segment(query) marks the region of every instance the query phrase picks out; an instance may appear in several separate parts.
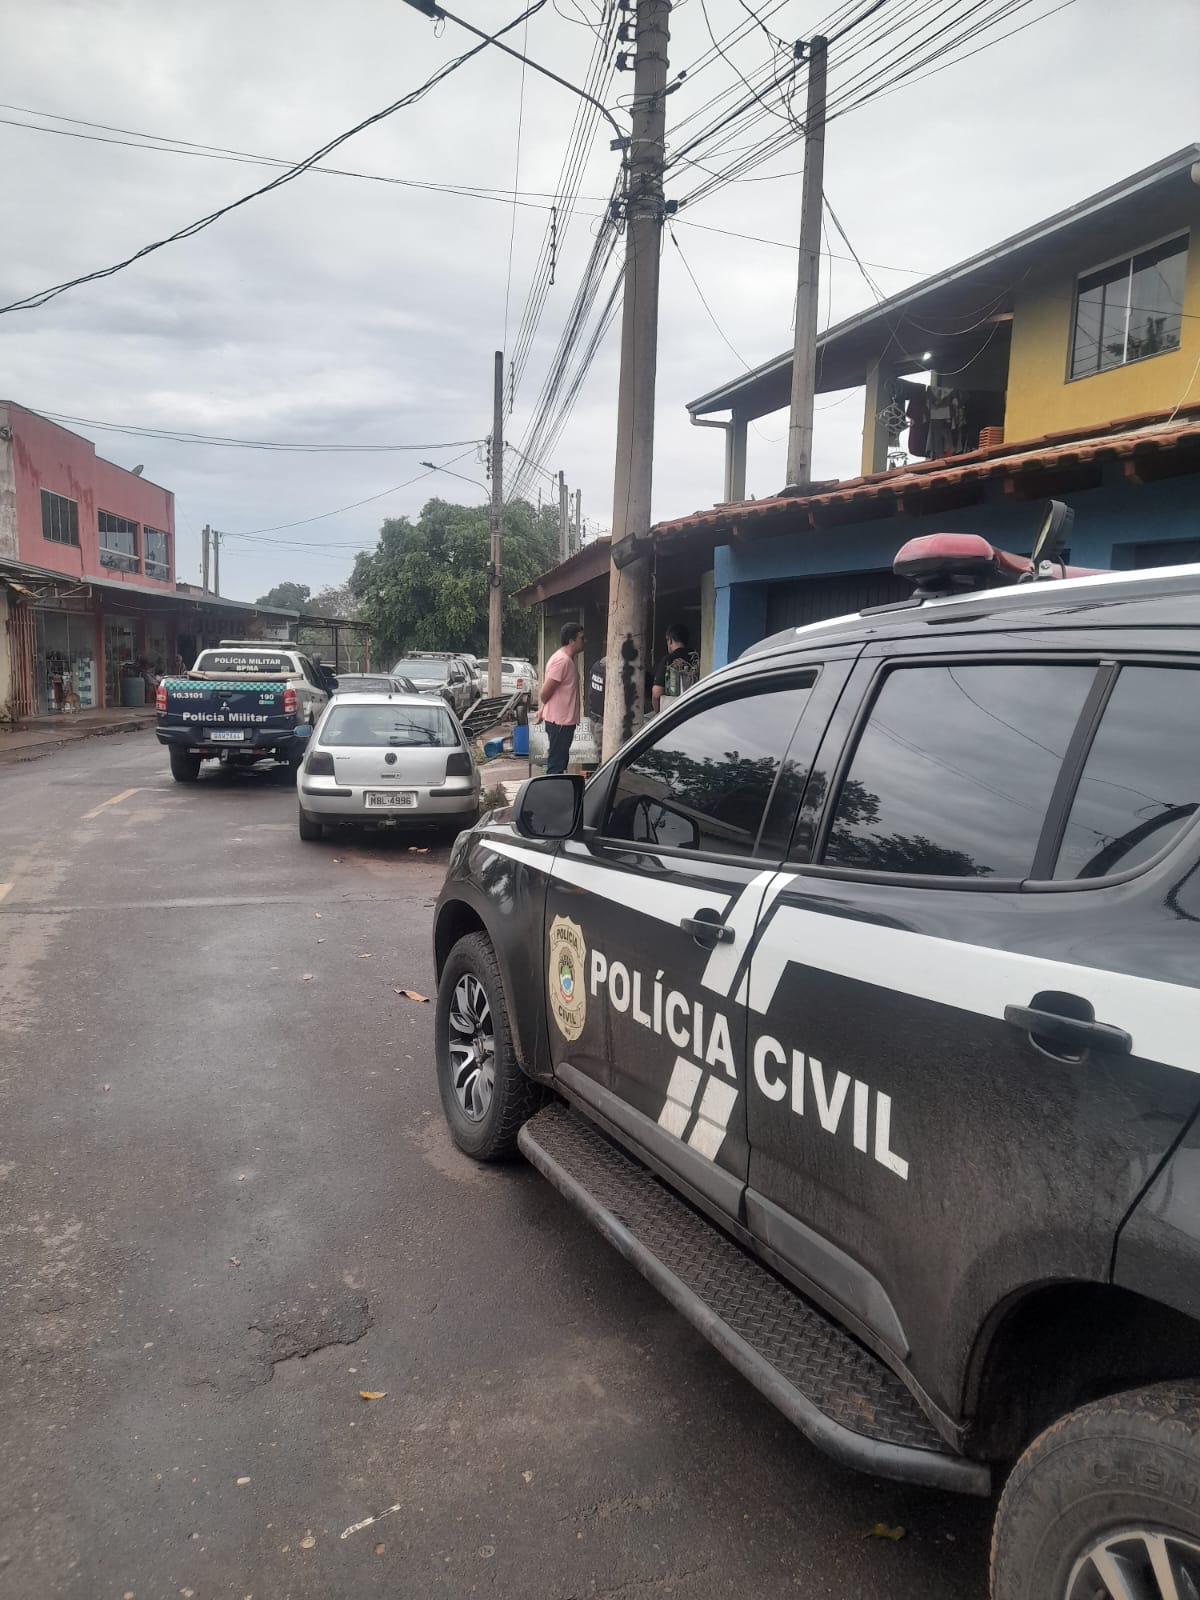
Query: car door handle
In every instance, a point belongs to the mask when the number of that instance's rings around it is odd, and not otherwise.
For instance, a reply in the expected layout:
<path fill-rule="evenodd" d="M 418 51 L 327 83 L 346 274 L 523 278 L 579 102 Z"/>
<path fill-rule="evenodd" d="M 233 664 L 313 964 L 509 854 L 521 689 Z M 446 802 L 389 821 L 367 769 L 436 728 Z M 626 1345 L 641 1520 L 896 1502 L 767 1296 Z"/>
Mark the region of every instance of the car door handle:
<path fill-rule="evenodd" d="M 1125 1030 L 1095 1020 L 1086 1014 L 1092 1010 L 1090 1003 L 1073 996 L 1036 995 L 1030 1006 L 1005 1006 L 1004 1018 L 1007 1023 L 1030 1036 L 1035 1044 L 1051 1055 L 1063 1051 L 1078 1055 L 1094 1048 L 1125 1054 L 1132 1053 L 1132 1037 Z M 1064 1005 L 1061 1011 L 1055 1001 Z M 1072 1015 L 1072 1011 L 1083 1013 Z"/>
<path fill-rule="evenodd" d="M 697 944 L 710 948 L 719 943 L 729 943 L 734 941 L 734 929 L 717 921 L 717 913 L 710 911 L 707 916 L 701 913 L 695 917 L 681 918 L 680 927 L 691 935 Z"/>

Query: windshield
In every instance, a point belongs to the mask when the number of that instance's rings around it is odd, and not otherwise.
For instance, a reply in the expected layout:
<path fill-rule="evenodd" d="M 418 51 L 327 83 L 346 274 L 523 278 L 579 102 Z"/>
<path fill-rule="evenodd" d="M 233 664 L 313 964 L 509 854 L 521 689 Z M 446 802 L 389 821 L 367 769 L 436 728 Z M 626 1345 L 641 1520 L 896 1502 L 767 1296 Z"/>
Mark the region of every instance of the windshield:
<path fill-rule="evenodd" d="M 427 705 L 399 705 L 388 703 L 373 705 L 333 705 L 322 727 L 319 741 L 323 746 L 364 748 L 395 747 L 459 747 L 460 741 L 449 714 L 443 706 L 432 702 Z"/>
<path fill-rule="evenodd" d="M 399 661 L 392 668 L 392 675 L 408 677 L 415 680 L 442 681 L 448 677 L 449 663 L 442 659 L 413 658 Z"/>
<path fill-rule="evenodd" d="M 192 670 L 198 673 L 211 674 L 239 674 L 287 676 L 293 675 L 296 669 L 290 657 L 277 652 L 267 652 L 244 650 L 217 650 L 204 650 L 198 657 Z"/>

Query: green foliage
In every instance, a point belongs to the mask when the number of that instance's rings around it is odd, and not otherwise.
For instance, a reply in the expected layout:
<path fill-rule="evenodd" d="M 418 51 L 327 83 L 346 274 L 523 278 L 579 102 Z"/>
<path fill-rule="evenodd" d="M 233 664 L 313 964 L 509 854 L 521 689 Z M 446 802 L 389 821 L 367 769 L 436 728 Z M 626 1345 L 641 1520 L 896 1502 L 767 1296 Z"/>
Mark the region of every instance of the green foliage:
<path fill-rule="evenodd" d="M 259 605 L 263 605 L 298 611 L 305 609 L 310 599 L 310 586 L 289 581 L 277 584 L 265 594 L 259 597 L 255 603 Z"/>
<path fill-rule="evenodd" d="M 436 498 L 427 502 L 415 522 L 406 517 L 384 521 L 376 551 L 358 555 L 349 586 L 359 605 L 359 615 L 373 626 L 375 658 L 382 663 L 411 650 L 463 650 L 485 658 L 487 650 L 489 533 L 487 507 L 461 506 Z M 558 561 L 558 515 L 548 506 L 539 512 L 520 500 L 504 508 L 502 641 L 504 654 L 534 655 L 537 641 L 537 612 L 520 608 L 510 596 Z"/>

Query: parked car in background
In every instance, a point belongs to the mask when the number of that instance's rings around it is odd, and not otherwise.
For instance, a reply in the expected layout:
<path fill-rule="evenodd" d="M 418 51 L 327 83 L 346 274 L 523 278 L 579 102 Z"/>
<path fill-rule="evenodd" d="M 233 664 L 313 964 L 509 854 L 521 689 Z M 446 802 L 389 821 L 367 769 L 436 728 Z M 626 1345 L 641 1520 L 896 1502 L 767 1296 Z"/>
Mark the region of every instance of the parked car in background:
<path fill-rule="evenodd" d="M 298 832 L 304 841 L 318 840 L 328 826 L 351 824 L 437 823 L 450 837 L 475 824 L 479 813 L 480 776 L 468 742 L 455 713 L 432 697 L 419 694 L 349 693 L 333 697 L 313 732 L 299 778 Z"/>
<path fill-rule="evenodd" d="M 413 683 L 419 693 L 440 695 L 459 715 L 464 714 L 477 696 L 474 681 L 465 662 L 450 653 L 415 653 L 396 662 L 391 669 L 391 675 L 406 677 Z"/>
<path fill-rule="evenodd" d="M 501 693 L 511 695 L 521 690 L 528 691 L 532 700 L 536 694 L 538 683 L 536 670 L 532 663 L 523 658 L 504 658 L 501 663 Z"/>
<path fill-rule="evenodd" d="M 410 678 L 393 674 L 339 674 L 335 693 L 381 693 L 412 694 L 420 692 Z"/>

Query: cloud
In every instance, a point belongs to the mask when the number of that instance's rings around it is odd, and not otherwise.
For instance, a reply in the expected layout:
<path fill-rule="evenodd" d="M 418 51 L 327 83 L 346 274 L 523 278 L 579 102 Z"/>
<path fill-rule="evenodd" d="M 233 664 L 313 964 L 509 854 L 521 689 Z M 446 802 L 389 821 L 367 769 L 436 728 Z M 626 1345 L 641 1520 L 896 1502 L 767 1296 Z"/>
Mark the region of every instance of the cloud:
<path fill-rule="evenodd" d="M 91 418 L 303 442 L 422 443 L 482 437 L 489 429 L 492 353 L 519 325 L 547 217 L 489 201 L 313 173 L 110 279 L 0 321 L 6 392 L 25 404 Z M 1119 0 L 1084 0 L 965 64 L 831 123 L 825 186 L 853 242 L 887 290 L 947 265 L 1195 138 L 1192 60 L 1199 30 L 1193 0 L 1160 0 L 1142 77 L 1125 47 L 1127 12 Z M 333 8 L 310 0 L 218 0 L 190 9 L 139 0 L 41 0 L 6 28 L 0 95 L 15 104 L 293 159 L 401 94 L 470 43 L 450 26 L 440 39 L 415 11 L 389 0 Z M 0 278 L 4 300 L 108 263 L 266 181 L 267 169 L 80 141 L 0 125 L 8 219 Z M 198 571 L 198 529 L 205 522 L 236 533 L 313 516 L 414 477 L 423 454 L 274 456 L 95 433 L 101 451 L 177 491 L 182 576 Z M 734 186 L 679 216 L 677 238 L 727 338 L 751 365 L 775 355 L 790 341 L 795 255 L 691 224 L 790 242 L 797 234 L 800 152 L 791 149 L 762 171 L 792 175 Z M 332 165 L 443 183 L 512 186 L 521 68 L 492 50 L 412 107 L 362 134 L 329 159 Z M 654 513 L 676 515 L 716 500 L 721 490 L 721 437 L 689 427 L 683 402 L 738 372 L 669 240 L 664 243 Z M 249 598 L 285 577 L 321 586 L 345 577 L 355 545 L 370 545 L 383 516 L 415 512 L 429 492 L 473 496 L 466 484 L 436 476 L 375 504 L 280 535 L 310 549 L 229 540 L 222 555 L 226 589 Z M 617 376 L 616 329 L 597 360 L 556 456 L 593 520 L 610 521 Z M 566 236 L 508 438 L 518 441 L 573 295 L 615 167 L 603 135 L 582 174 L 580 211 Z M 519 187 L 553 192 L 576 104 L 565 90 L 526 74 Z M 568 78 L 583 78 L 593 39 L 562 0 L 529 23 L 528 50 Z M 817 413 L 815 464 L 821 477 L 857 471 L 862 419 L 857 397 Z M 751 430 L 749 488 L 764 495 L 783 482 L 785 417 Z M 852 262 L 831 261 L 823 288 L 823 322 L 870 304 L 871 294 Z M 695 65 L 709 50 L 698 5 L 674 11 L 672 62 Z M 719 60 L 696 70 L 670 102 L 673 123 L 733 79 Z M 814 26 L 817 7 L 787 5 L 771 24 L 788 35 Z M 463 0 L 464 12 L 482 24 L 517 10 Z M 748 72 L 767 51 L 758 34 L 735 57 Z M 709 0 L 710 16 L 732 26 L 725 0 Z M 514 241 L 511 295 L 506 293 L 510 231 Z"/>

